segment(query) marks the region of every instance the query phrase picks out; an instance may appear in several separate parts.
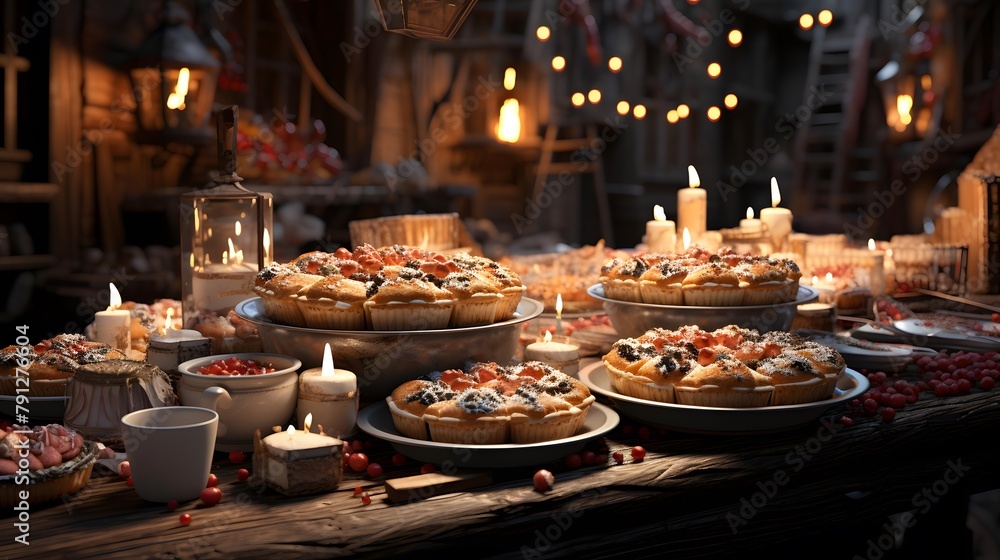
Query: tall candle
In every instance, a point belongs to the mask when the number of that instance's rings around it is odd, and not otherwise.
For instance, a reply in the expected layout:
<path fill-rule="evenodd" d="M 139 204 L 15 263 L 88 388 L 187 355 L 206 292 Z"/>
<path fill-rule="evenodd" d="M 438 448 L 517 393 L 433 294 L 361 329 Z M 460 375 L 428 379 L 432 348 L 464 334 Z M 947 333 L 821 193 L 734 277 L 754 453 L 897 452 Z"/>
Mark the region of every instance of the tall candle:
<path fill-rule="evenodd" d="M 682 188 L 678 190 L 677 198 L 678 218 L 677 229 L 687 228 L 695 240 L 707 229 L 707 192 L 700 187 L 700 179 L 694 166 L 688 165 L 689 184 L 688 188 Z"/>
<path fill-rule="evenodd" d="M 874 296 L 878 297 L 886 293 L 885 264 L 885 253 L 877 249 L 874 239 L 869 239 L 868 246 L 870 257 L 869 261 L 870 265 L 870 284 L 869 288 Z"/>
<path fill-rule="evenodd" d="M 761 233 L 763 226 L 761 220 L 754 218 L 754 213 L 752 207 L 748 207 L 745 219 L 740 220 L 739 227 L 742 232 L 748 234 L 757 234 Z"/>
<path fill-rule="evenodd" d="M 109 305 L 107 309 L 96 313 L 94 321 L 94 335 L 95 341 L 104 343 L 123 352 L 127 352 L 131 346 L 131 337 L 130 332 L 131 320 L 130 311 L 119 309 L 122 303 L 120 294 L 115 285 L 111 282 Z"/>
<path fill-rule="evenodd" d="M 645 242 L 649 252 L 658 253 L 674 252 L 676 245 L 676 229 L 674 221 L 666 219 L 664 208 L 660 205 L 654 205 L 654 219 L 647 222 L 646 227 Z"/>
<path fill-rule="evenodd" d="M 760 219 L 763 224 L 767 225 L 772 244 L 772 252 L 779 252 L 783 251 L 789 235 L 791 233 L 793 216 L 789 209 L 777 207 L 780 203 L 781 199 L 776 178 L 772 177 L 771 182 L 771 191 L 772 207 L 762 209 L 760 215 Z"/>
<path fill-rule="evenodd" d="M 326 343 L 322 368 L 311 368 L 299 375 L 298 417 L 299 423 L 304 425 L 306 416 L 311 414 L 317 425 L 322 426 L 324 432 L 338 436 L 348 436 L 354 434 L 359 401 L 356 375 L 347 369 L 335 369 L 330 346 Z"/>

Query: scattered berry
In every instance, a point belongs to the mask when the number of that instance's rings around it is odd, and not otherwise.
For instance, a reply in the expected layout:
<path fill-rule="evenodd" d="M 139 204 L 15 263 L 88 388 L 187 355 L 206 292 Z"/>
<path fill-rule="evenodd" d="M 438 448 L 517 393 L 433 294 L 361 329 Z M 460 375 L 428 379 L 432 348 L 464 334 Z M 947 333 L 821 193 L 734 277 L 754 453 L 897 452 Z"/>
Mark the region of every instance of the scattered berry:
<path fill-rule="evenodd" d="M 596 455 L 595 462 L 595 464 L 606 464 L 608 461 L 608 456 L 605 452 L 600 454 Z"/>
<path fill-rule="evenodd" d="M 353 496 L 356 497 L 361 496 L 364 492 L 363 488 L 360 486 L 356 486 L 353 492 Z"/>
<path fill-rule="evenodd" d="M 984 390 L 990 390 L 994 388 L 995 384 L 995 379 L 992 377 L 983 377 L 979 382 L 979 387 Z"/>
<path fill-rule="evenodd" d="M 900 393 L 897 393 L 890 396 L 889 402 L 890 406 L 894 408 L 903 408 L 906 403 L 906 396 Z"/>
<path fill-rule="evenodd" d="M 838 419 L 838 423 L 845 427 L 849 427 L 854 425 L 854 419 L 848 416 L 844 415 Z"/>
<path fill-rule="evenodd" d="M 594 465 L 596 462 L 596 456 L 594 452 L 590 451 L 585 451 L 580 454 L 583 464 L 588 465 Z"/>
<path fill-rule="evenodd" d="M 624 454 L 620 451 L 615 451 L 612 456 L 614 460 L 618 465 L 623 464 L 624 460 Z"/>
<path fill-rule="evenodd" d="M 533 482 L 536 489 L 541 492 L 544 492 L 551 489 L 554 484 L 554 476 L 550 471 L 543 469 L 536 472 L 533 477 Z"/>
<path fill-rule="evenodd" d="M 188 513 L 184 513 L 179 515 L 179 522 L 181 526 L 187 526 L 191 524 L 192 516 Z"/>
<path fill-rule="evenodd" d="M 362 504 L 366 506 L 370 504 L 371 500 L 370 496 L 367 491 L 362 494 L 361 500 Z"/>
<path fill-rule="evenodd" d="M 132 477 L 130 476 L 126 479 L 126 483 L 128 487 L 134 487 L 134 481 Z"/>
<path fill-rule="evenodd" d="M 565 456 L 565 462 L 566 466 L 571 469 L 576 469 L 580 467 L 583 463 L 582 458 L 580 454 L 575 453 Z"/>
<path fill-rule="evenodd" d="M 364 449 L 364 445 L 362 441 L 358 440 L 354 440 L 351 444 L 351 445 L 353 452 L 359 452 L 363 450 Z"/>
<path fill-rule="evenodd" d="M 971 382 L 967 379 L 960 379 L 957 383 L 958 391 L 963 393 L 971 391 L 972 386 Z"/>
<path fill-rule="evenodd" d="M 881 410 L 881 415 L 882 419 L 886 422 L 892 422 L 896 415 L 896 410 L 890 407 L 886 407 Z"/>
<path fill-rule="evenodd" d="M 211 473 L 210 472 L 207 482 L 206 487 L 214 487 L 218 485 L 218 478 L 215 474 Z"/>
<path fill-rule="evenodd" d="M 118 474 L 123 478 L 129 478 L 132 476 L 130 464 L 130 461 L 124 460 L 118 464 Z"/>
<path fill-rule="evenodd" d="M 863 403 L 865 410 L 869 412 L 875 412 L 878 408 L 878 402 L 872 398 L 867 398 Z"/>
<path fill-rule="evenodd" d="M 383 473 L 383 469 L 380 464 L 376 463 L 372 463 L 367 466 L 367 472 L 368 476 L 372 478 L 376 478 L 380 477 Z"/>
<path fill-rule="evenodd" d="M 403 454 L 398 453 L 393 456 L 391 460 L 394 466 L 401 466 L 405 464 L 407 459 Z"/>
<path fill-rule="evenodd" d="M 360 473 L 366 471 L 369 464 L 368 457 L 363 453 L 353 453 L 348 460 L 348 464 L 352 471 Z"/>
<path fill-rule="evenodd" d="M 250 477 L 250 473 L 247 469 L 243 468 L 242 468 L 237 471 L 237 479 L 240 481 L 245 481 Z"/>
<path fill-rule="evenodd" d="M 222 491 L 217 487 L 207 487 L 200 492 L 200 499 L 206 506 L 213 506 L 221 501 L 222 497 Z"/>
<path fill-rule="evenodd" d="M 229 453 L 229 461 L 233 464 L 239 464 L 245 461 L 247 455 L 243 451 L 235 450 Z"/>
<path fill-rule="evenodd" d="M 641 462 L 644 458 L 646 454 L 646 450 L 640 446 L 636 446 L 632 448 L 631 455 L 633 462 Z"/>

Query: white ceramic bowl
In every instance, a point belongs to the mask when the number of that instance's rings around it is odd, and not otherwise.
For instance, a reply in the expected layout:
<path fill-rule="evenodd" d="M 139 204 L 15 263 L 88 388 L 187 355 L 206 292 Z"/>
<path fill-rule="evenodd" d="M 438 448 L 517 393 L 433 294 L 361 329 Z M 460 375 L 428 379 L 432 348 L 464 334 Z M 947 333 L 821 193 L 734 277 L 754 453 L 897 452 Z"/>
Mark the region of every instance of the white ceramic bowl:
<path fill-rule="evenodd" d="M 208 356 L 181 363 L 178 367 L 181 376 L 178 386 L 178 395 L 182 405 L 209 408 L 219 413 L 219 424 L 216 445 L 216 451 L 252 451 L 254 431 L 260 429 L 263 436 L 271 434 L 271 428 L 276 425 L 285 426 L 291 417 L 297 403 L 298 387 L 298 371 L 302 365 L 300 360 L 286 355 L 262 353 L 238 353 Z M 242 360 L 251 359 L 258 362 L 271 364 L 277 371 L 267 374 L 241 376 L 205 375 L 197 373 L 198 369 L 220 359 L 228 359 L 234 356 Z"/>

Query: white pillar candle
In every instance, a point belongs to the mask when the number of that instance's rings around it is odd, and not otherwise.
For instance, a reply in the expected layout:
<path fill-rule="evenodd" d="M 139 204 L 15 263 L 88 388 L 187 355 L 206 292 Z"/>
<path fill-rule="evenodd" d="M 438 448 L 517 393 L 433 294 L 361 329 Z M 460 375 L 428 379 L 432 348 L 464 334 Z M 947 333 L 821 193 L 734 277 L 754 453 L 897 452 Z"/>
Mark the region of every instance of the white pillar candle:
<path fill-rule="evenodd" d="M 359 402 L 359 394 L 357 388 L 357 377 L 353 372 L 342 369 L 335 370 L 330 345 L 325 345 L 323 367 L 307 369 L 299 377 L 299 389 L 297 415 L 300 424 L 304 425 L 306 417 L 311 414 L 316 425 L 322 426 L 325 433 L 343 437 L 353 435 L 356 430 L 356 421 Z"/>
<path fill-rule="evenodd" d="M 94 326 L 94 335 L 95 341 L 104 343 L 123 352 L 127 352 L 131 346 L 131 337 L 130 333 L 131 319 L 129 311 L 119 309 L 122 303 L 120 294 L 112 282 L 110 286 L 110 297 L 108 309 L 95 313 Z"/>
<path fill-rule="evenodd" d="M 537 361 L 542 362 L 569 375 L 577 375 L 579 368 L 579 347 L 570 344 L 553 341 L 550 333 L 546 332 L 543 340 L 528 345 L 525 349 L 524 355 L 525 361 Z"/>
<path fill-rule="evenodd" d="M 762 209 L 760 215 L 761 222 L 767 226 L 772 243 L 772 252 L 779 252 L 783 251 L 789 235 L 791 233 L 793 217 L 789 209 L 777 207 L 781 200 L 776 178 L 772 177 L 771 186 L 772 207 Z"/>
<path fill-rule="evenodd" d="M 697 239 L 707 228 L 707 192 L 700 187 L 700 179 L 694 167 L 689 165 L 688 169 L 689 177 L 689 186 L 678 190 L 677 198 L 678 218 L 677 228 L 682 230 L 687 228 L 693 238 Z"/>
<path fill-rule="evenodd" d="M 649 252 L 654 253 L 661 253 L 674 252 L 676 245 L 676 229 L 675 222 L 671 220 L 667 220 L 662 206 L 654 205 L 654 219 L 647 222 L 646 225 L 645 243 Z"/>
<path fill-rule="evenodd" d="M 885 263 L 885 254 L 882 250 L 877 250 L 874 239 L 869 239 L 868 247 L 870 255 L 869 259 L 870 267 L 870 284 L 869 288 L 874 296 L 878 297 L 886 294 Z"/>
<path fill-rule="evenodd" d="M 754 218 L 754 213 L 752 207 L 748 207 L 745 219 L 740 220 L 739 227 L 742 232 L 748 234 L 758 234 L 762 232 L 763 226 L 761 220 Z"/>

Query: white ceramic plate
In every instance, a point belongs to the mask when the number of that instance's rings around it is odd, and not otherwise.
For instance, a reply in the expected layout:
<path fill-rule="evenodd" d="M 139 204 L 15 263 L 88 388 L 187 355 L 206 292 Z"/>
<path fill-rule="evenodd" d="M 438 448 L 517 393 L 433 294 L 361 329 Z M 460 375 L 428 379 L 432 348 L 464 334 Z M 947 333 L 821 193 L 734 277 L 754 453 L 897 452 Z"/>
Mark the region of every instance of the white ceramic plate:
<path fill-rule="evenodd" d="M 368 406 L 359 412 L 357 422 L 359 428 L 370 435 L 389 442 L 397 452 L 419 461 L 441 465 L 449 464 L 461 468 L 499 468 L 532 466 L 554 461 L 581 450 L 589 440 L 599 437 L 615 428 L 619 422 L 619 415 L 609 407 L 596 403 L 591 404 L 583 429 L 576 435 L 568 438 L 528 444 L 495 444 L 483 445 L 442 443 L 415 439 L 402 435 L 396 430 L 387 404 L 383 402 Z"/>
<path fill-rule="evenodd" d="M 29 402 L 22 406 L 29 411 L 29 417 L 34 425 L 34 420 L 39 418 L 50 419 L 62 419 L 65 412 L 65 408 L 69 398 L 68 396 L 29 396 Z M 16 396 L 8 395 L 0 395 L 0 413 L 12 418 L 16 416 L 17 411 L 16 400 Z"/>
<path fill-rule="evenodd" d="M 1000 351 L 1000 338 L 984 336 L 971 337 L 959 331 L 928 327 L 921 324 L 923 320 L 910 318 L 895 322 L 894 325 L 901 330 L 907 332 L 910 336 L 900 335 L 884 329 L 878 329 L 866 324 L 851 330 L 852 336 L 875 342 L 899 342 L 921 346 L 939 350 L 992 351 Z"/>
<path fill-rule="evenodd" d="M 612 386 L 603 363 L 598 362 L 583 369 L 579 374 L 581 381 L 594 392 L 608 397 L 613 400 L 619 410 L 626 415 L 640 421 L 665 427 L 679 431 L 708 434 L 730 434 L 775 432 L 812 422 L 820 418 L 827 408 L 851 399 L 867 390 L 869 383 L 866 377 L 851 369 L 847 369 L 831 399 L 804 404 L 746 408 L 732 408 L 706 407 L 655 402 L 619 394 Z"/>

